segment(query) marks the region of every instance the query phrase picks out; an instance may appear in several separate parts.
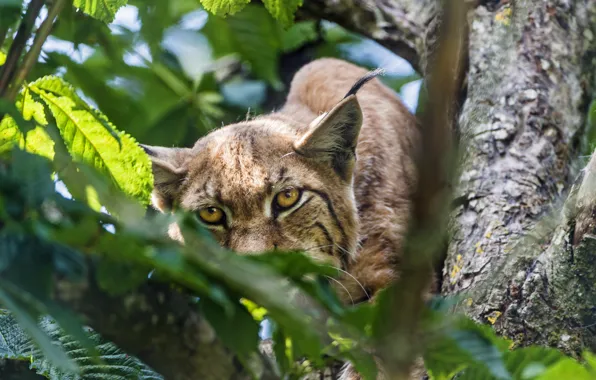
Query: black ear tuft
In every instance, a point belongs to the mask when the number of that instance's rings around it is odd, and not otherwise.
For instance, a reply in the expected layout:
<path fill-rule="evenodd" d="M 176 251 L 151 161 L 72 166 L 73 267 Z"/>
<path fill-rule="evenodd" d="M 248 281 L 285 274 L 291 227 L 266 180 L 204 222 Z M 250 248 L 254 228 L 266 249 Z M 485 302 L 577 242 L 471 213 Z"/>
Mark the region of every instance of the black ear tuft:
<path fill-rule="evenodd" d="M 354 95 L 359 91 L 361 87 L 371 80 L 378 76 L 383 75 L 385 74 L 385 70 L 382 68 L 377 68 L 377 69 L 369 72 L 358 80 L 351 88 L 348 92 L 344 97 L 344 99 L 350 96 L 350 95 Z"/>
<path fill-rule="evenodd" d="M 140 144 L 139 145 L 145 152 L 147 154 L 151 156 L 156 156 L 156 155 L 155 151 L 151 149 L 152 147 L 148 145 Z"/>

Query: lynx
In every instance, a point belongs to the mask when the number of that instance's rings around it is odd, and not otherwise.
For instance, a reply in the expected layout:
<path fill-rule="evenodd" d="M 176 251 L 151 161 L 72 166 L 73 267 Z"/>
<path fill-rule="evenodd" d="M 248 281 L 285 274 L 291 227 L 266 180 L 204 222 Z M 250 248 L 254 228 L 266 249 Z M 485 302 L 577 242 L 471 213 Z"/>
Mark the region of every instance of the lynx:
<path fill-rule="evenodd" d="M 272 250 L 304 250 L 316 260 L 336 267 L 338 271 L 338 292 L 344 303 L 364 302 L 397 277 L 402 243 L 411 206 L 410 200 L 416 184 L 413 153 L 419 132 L 416 120 L 392 91 L 364 69 L 337 59 L 319 59 L 308 64 L 298 71 L 291 84 L 286 103 L 279 111 L 218 129 L 199 139 L 192 148 L 172 148 L 143 146 L 152 159 L 155 182 L 153 205 L 164 213 L 177 206 L 194 212 L 221 245 L 240 253 L 251 254 Z M 172 238 L 182 240 L 178 230 L 174 227 L 170 232 Z"/>

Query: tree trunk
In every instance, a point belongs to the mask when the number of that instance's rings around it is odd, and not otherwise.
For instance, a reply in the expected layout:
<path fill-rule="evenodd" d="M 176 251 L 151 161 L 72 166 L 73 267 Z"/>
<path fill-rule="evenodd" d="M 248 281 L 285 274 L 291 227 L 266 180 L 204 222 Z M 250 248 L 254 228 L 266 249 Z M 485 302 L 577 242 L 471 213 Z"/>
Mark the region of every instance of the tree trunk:
<path fill-rule="evenodd" d="M 596 269 L 590 262 L 591 253 L 586 235 L 591 228 L 585 228 L 572 242 L 575 207 L 573 196 L 565 202 L 565 215 L 554 206 L 563 199 L 577 173 L 573 165 L 579 156 L 589 102 L 592 97 L 594 74 L 596 70 L 594 36 L 596 5 L 590 1 L 523 0 L 493 9 L 481 5 L 472 12 L 470 34 L 470 68 L 468 76 L 468 95 L 461 113 L 459 128 L 463 137 L 460 173 L 456 194 L 461 203 L 453 213 L 450 226 L 452 234 L 444 269 L 443 294 L 465 294 L 464 311 L 478 321 L 492 323 L 498 332 L 513 339 L 519 345 L 538 344 L 555 346 L 575 354 L 585 346 L 593 348 L 593 329 L 586 327 L 596 319 L 591 309 L 596 303 L 593 281 Z M 588 167 L 586 179 L 591 178 L 592 166 Z"/>

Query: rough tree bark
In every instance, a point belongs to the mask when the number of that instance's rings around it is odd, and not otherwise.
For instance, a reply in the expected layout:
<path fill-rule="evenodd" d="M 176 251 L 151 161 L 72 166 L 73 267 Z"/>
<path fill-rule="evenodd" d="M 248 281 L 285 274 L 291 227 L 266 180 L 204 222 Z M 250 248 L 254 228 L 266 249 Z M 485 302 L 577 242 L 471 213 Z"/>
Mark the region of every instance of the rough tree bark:
<path fill-rule="evenodd" d="M 577 354 L 584 347 L 595 349 L 596 265 L 596 203 L 594 193 L 596 182 L 596 157 L 570 192 L 577 171 L 574 164 L 579 155 L 589 101 L 593 96 L 596 67 L 596 4 L 589 0 L 540 0 L 490 1 L 469 2 L 470 48 L 470 66 L 467 92 L 458 127 L 462 140 L 461 172 L 456 190 L 457 205 L 451 217 L 451 237 L 444 268 L 443 294 L 466 294 L 465 312 L 479 321 L 493 323 L 498 332 L 514 338 L 517 344 L 549 344 Z M 169 379 L 243 379 L 242 371 L 185 298 L 168 290 L 149 286 L 125 297 L 112 297 L 100 292 L 91 276 L 85 287 L 66 285 L 56 296 L 82 313 L 97 331 L 163 373 Z M 410 61 L 419 71 L 425 72 L 432 47 L 440 8 L 435 0 L 311 0 L 305 2 L 302 15 L 330 20 L 373 39 Z M 140 331 L 132 336 L 123 332 L 113 320 L 136 321 L 137 317 L 151 324 L 132 323 Z M 552 206 L 563 201 L 567 193 L 571 194 L 565 202 L 564 212 Z M 272 375 L 265 367 L 263 378 Z"/>
<path fill-rule="evenodd" d="M 589 101 L 593 97 L 596 47 L 594 39 L 596 4 L 590 1 L 517 1 L 512 4 L 495 7 L 479 6 L 470 14 L 470 68 L 468 78 L 468 94 L 460 118 L 463 153 L 457 196 L 462 204 L 454 211 L 451 223 L 452 234 L 444 272 L 443 293 L 448 294 L 467 294 L 464 311 L 480 321 L 492 323 L 498 332 L 511 338 L 519 345 L 534 343 L 560 347 L 570 353 L 579 353 L 583 347 L 594 349 L 594 330 L 596 298 L 594 279 L 596 268 L 592 263 L 591 240 L 587 237 L 593 227 L 584 228 L 572 239 L 576 215 L 573 195 L 565 203 L 565 214 L 554 206 L 563 200 L 578 172 L 575 167 L 581 149 Z M 580 193 L 589 209 L 588 195 L 596 190 L 593 186 L 590 191 Z M 587 180 L 595 166 L 587 167 Z M 593 214 L 580 223 L 587 226 Z"/>

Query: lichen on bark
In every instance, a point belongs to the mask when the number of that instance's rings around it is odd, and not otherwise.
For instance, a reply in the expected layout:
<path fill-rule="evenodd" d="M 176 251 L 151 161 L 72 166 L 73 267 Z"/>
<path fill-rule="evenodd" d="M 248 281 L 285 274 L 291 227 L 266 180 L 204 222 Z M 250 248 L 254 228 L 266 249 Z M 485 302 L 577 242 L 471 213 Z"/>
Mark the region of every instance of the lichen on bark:
<path fill-rule="evenodd" d="M 454 212 L 451 221 L 451 239 L 444 268 L 443 294 L 466 294 L 467 300 L 461 304 L 467 314 L 484 323 L 492 323 L 497 331 L 521 345 L 533 343 L 557 346 L 576 353 L 593 338 L 573 330 L 581 326 L 577 303 L 593 300 L 593 290 L 588 290 L 579 298 L 569 298 L 580 284 L 569 279 L 574 265 L 560 258 L 569 252 L 568 235 L 572 220 L 557 212 L 557 205 L 561 204 L 578 172 L 576 167 L 589 101 L 593 96 L 594 52 L 595 5 L 586 1 L 529 1 L 523 0 L 491 8 L 482 5 L 477 7 L 470 18 L 470 68 L 468 78 L 468 92 L 459 123 L 463 151 L 456 197 L 464 200 Z M 575 268 L 587 277 L 596 267 Z"/>

